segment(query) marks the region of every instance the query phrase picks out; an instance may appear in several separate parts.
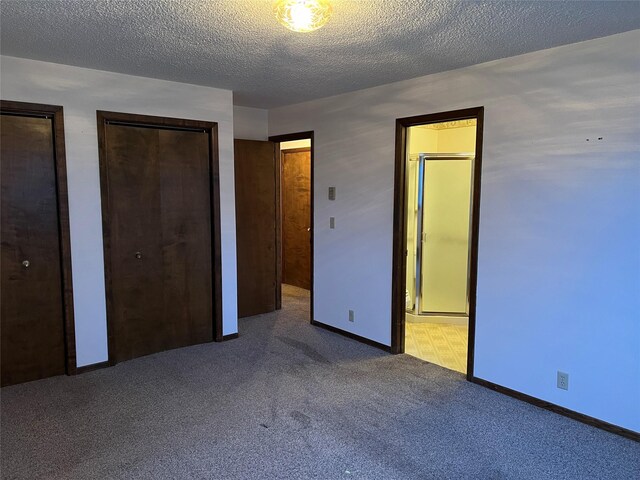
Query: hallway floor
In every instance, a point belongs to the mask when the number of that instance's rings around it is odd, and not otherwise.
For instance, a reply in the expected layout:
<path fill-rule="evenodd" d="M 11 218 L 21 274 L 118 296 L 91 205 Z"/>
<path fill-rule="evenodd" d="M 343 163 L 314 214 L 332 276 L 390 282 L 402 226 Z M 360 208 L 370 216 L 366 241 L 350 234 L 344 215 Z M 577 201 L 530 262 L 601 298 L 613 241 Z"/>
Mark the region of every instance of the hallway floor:
<path fill-rule="evenodd" d="M 7 479 L 328 479 L 617 479 L 640 479 L 640 444 L 577 422 L 465 381 L 462 375 L 406 355 L 393 355 L 308 324 L 309 295 L 307 291 L 286 287 L 282 311 L 240 320 L 240 338 L 226 342 L 205 344 L 152 355 L 73 377 L 62 376 L 1 389 L 1 477 Z"/>

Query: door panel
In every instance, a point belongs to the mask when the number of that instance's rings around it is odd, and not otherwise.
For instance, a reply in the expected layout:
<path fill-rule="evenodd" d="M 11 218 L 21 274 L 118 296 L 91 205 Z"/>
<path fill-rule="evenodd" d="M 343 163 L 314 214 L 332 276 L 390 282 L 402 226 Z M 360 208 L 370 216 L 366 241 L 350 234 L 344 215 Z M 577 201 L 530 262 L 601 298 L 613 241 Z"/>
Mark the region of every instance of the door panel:
<path fill-rule="evenodd" d="M 425 162 L 423 224 L 424 239 L 422 247 L 422 311 L 467 314 L 469 253 L 472 173 L 472 159 L 467 160 L 429 160 Z"/>
<path fill-rule="evenodd" d="M 238 316 L 244 317 L 272 311 L 276 309 L 277 286 L 276 279 L 276 166 L 273 143 L 268 141 L 234 140 L 235 160 L 236 225 L 237 235 Z"/>
<path fill-rule="evenodd" d="M 111 261 L 111 272 L 109 281 L 113 305 L 112 323 L 115 349 L 114 356 L 117 362 L 160 351 L 163 346 L 164 334 L 162 284 L 160 194 L 160 175 L 158 163 L 158 133 L 156 129 L 119 125 L 106 125 L 109 186 L 109 217 Z"/>
<path fill-rule="evenodd" d="M 310 179 L 311 175 L 310 148 L 303 151 L 282 151 L 282 271 L 283 283 L 300 287 L 309 290 L 311 286 L 311 235 L 310 230 L 311 224 L 310 211 L 311 197 Z"/>
<path fill-rule="evenodd" d="M 209 138 L 206 132 L 184 131 L 127 125 L 106 124 L 105 158 L 108 175 L 108 226 L 109 230 L 111 314 L 112 358 L 117 362 L 165 350 L 213 340 L 210 183 L 209 160 Z"/>
<path fill-rule="evenodd" d="M 212 309 L 211 243 L 209 179 L 209 141 L 207 133 L 171 130 L 159 130 L 159 141 L 161 196 L 160 200 L 163 268 L 163 309 L 168 328 L 165 337 L 170 342 L 164 349 L 211 341 L 213 337 Z"/>
<path fill-rule="evenodd" d="M 1 227 L 2 237 L 1 266 L 1 382 L 3 386 L 65 373 L 64 323 L 61 271 L 60 240 L 58 223 L 53 124 L 51 119 L 3 114 L 1 118 Z"/>

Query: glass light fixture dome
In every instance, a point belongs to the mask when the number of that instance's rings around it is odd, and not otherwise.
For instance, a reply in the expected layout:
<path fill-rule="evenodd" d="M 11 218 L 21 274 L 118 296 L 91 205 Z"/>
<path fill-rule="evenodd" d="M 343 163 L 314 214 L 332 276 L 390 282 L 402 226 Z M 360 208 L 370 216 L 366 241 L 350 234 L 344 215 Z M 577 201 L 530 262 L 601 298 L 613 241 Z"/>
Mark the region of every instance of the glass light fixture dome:
<path fill-rule="evenodd" d="M 332 8 L 328 0 L 278 0 L 274 5 L 274 12 L 279 22 L 290 30 L 297 32 L 309 32 L 317 29 L 326 24 L 330 17 L 332 12 Z"/>

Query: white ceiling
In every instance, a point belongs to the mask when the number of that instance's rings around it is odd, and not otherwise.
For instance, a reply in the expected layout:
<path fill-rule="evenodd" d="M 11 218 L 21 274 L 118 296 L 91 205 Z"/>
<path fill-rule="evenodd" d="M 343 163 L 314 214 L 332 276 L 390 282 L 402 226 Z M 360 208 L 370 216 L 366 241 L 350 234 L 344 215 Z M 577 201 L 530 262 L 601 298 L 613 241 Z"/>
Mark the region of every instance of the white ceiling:
<path fill-rule="evenodd" d="M 542 1 L 356 0 L 332 0 L 335 15 L 326 26 L 315 32 L 304 34 L 290 32 L 275 21 L 271 0 L 3 0 L 0 4 L 0 50 L 2 54 L 234 90 L 235 104 L 265 108 L 298 102 L 461 67 L 496 59 L 640 28 L 640 1 Z"/>

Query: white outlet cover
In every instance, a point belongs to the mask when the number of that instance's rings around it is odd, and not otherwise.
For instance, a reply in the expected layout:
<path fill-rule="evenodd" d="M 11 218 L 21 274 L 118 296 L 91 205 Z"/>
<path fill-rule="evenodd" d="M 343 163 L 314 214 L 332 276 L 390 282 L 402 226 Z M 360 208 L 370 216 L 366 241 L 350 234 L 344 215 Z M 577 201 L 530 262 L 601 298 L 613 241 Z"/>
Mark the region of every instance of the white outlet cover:
<path fill-rule="evenodd" d="M 565 390 L 568 390 L 569 386 L 569 375 L 570 374 L 559 371 L 557 373 L 557 388 Z"/>

